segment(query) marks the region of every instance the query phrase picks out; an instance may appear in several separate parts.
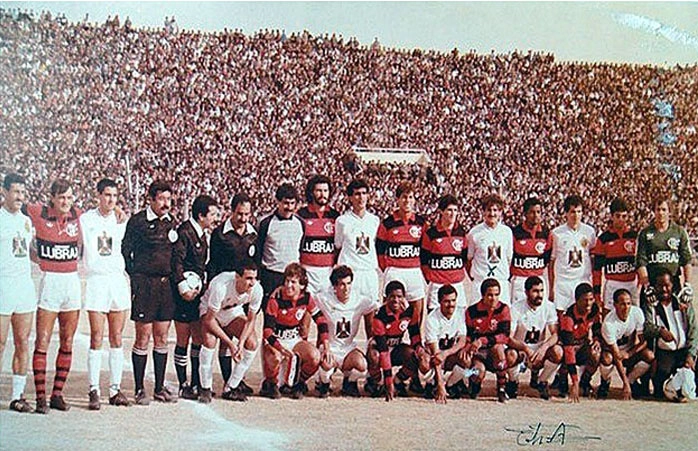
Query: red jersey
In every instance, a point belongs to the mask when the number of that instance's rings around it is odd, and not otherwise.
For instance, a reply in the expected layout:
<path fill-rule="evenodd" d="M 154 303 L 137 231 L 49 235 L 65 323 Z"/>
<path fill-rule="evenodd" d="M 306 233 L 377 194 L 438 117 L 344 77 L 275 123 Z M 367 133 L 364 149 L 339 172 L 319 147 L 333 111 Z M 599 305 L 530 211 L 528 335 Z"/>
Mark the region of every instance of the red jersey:
<path fill-rule="evenodd" d="M 496 344 L 508 344 L 511 327 L 511 316 L 509 306 L 500 301 L 491 312 L 482 300 L 481 300 L 467 308 L 465 321 L 466 321 L 467 336 L 471 342 L 479 340 L 483 349 L 491 348 Z"/>
<path fill-rule="evenodd" d="M 280 349 L 282 345 L 278 339 L 294 339 L 300 337 L 300 327 L 306 311 L 311 315 L 317 326 L 318 330 L 318 342 L 326 341 L 328 338 L 328 326 L 324 316 L 313 297 L 307 292 L 302 295 L 298 300 L 294 301 L 284 298 L 282 289 L 278 294 L 269 298 L 264 316 L 264 325 L 263 336 L 271 346 Z"/>
<path fill-rule="evenodd" d="M 27 215 L 31 218 L 36 234 L 37 251 L 41 270 L 47 272 L 67 273 L 77 271 L 77 267 L 82 236 L 79 219 L 81 212 L 76 207 L 72 207 L 68 214 L 63 216 L 54 208 L 37 204 L 29 204 L 26 208 Z"/>
<path fill-rule="evenodd" d="M 527 278 L 533 276 L 542 277 L 545 269 L 550 262 L 552 246 L 549 229 L 546 227 L 536 227 L 532 229 L 528 229 L 523 222 L 512 230 L 514 242 L 513 243 L 513 256 L 511 264 L 510 272 L 512 276 Z"/>
<path fill-rule="evenodd" d="M 315 205 L 311 204 L 300 209 L 297 214 L 302 220 L 304 224 L 304 232 L 301 243 L 300 254 L 300 263 L 304 265 L 318 267 L 330 267 L 334 265 L 335 261 L 335 248 L 334 244 L 335 222 L 340 212 L 330 207 L 321 217 Z"/>
<path fill-rule="evenodd" d="M 432 226 L 423 234 L 421 242 L 420 257 L 422 271 L 427 282 L 443 284 L 453 284 L 462 282 L 465 278 L 465 263 L 467 259 L 466 232 L 462 226 L 455 224 L 452 230 L 444 230 L 437 224 Z"/>
<path fill-rule="evenodd" d="M 421 216 L 413 214 L 405 221 L 399 216 L 399 211 L 395 211 L 381 222 L 377 233 L 376 248 L 379 266 L 383 270 L 388 267 L 405 268 L 420 268 L 420 241 L 426 225 L 426 220 Z"/>
<path fill-rule="evenodd" d="M 419 323 L 414 316 L 413 306 L 411 303 L 408 308 L 394 313 L 388 311 L 387 306 L 383 305 L 374 316 L 372 323 L 372 329 L 373 337 L 376 347 L 380 354 L 380 364 L 384 377 L 387 381 L 392 380 L 392 365 L 390 355 L 391 348 L 400 344 L 404 336 L 405 332 L 409 332 L 410 342 L 411 346 L 415 347 L 421 343 Z"/>
<path fill-rule="evenodd" d="M 618 231 L 610 228 L 599 236 L 594 247 L 590 252 L 594 256 L 593 271 L 593 275 L 594 293 L 598 295 L 601 291 L 601 286 L 602 272 L 606 279 L 621 282 L 633 282 L 636 278 L 635 256 L 637 232 L 626 228 L 624 231 Z"/>
<path fill-rule="evenodd" d="M 562 315 L 560 323 L 560 340 L 563 347 L 565 364 L 568 366 L 569 374 L 576 376 L 576 355 L 577 347 L 587 343 L 591 343 L 594 336 L 598 336 L 601 328 L 601 313 L 598 305 L 594 303 L 588 315 L 581 315 L 576 312 L 576 303 L 569 307 L 566 312 Z"/>

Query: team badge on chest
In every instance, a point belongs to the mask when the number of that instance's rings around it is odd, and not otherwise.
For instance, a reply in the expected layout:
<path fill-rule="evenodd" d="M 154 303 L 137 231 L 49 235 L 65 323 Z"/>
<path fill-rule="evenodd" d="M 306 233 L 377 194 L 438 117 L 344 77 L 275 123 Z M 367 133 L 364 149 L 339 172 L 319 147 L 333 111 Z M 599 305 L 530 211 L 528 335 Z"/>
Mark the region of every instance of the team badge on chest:
<path fill-rule="evenodd" d="M 105 231 L 98 237 L 97 242 L 98 254 L 101 256 L 110 256 L 112 253 L 113 242 L 112 237 L 108 236 L 107 232 Z"/>

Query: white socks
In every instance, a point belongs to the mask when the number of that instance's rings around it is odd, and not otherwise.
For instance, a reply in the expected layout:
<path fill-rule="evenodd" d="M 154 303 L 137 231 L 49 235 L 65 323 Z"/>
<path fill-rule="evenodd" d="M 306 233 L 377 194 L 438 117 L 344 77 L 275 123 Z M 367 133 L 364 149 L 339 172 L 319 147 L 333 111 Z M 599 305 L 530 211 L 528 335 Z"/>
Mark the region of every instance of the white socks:
<path fill-rule="evenodd" d="M 124 356 L 123 347 L 117 348 L 110 348 L 109 353 L 110 386 L 109 391 L 111 397 L 117 394 L 120 389 L 120 386 L 122 378 L 124 362 Z"/>
<path fill-rule="evenodd" d="M 554 363 L 549 360 L 545 360 L 543 364 L 543 368 L 539 376 L 539 382 L 550 383 L 550 380 L 554 374 L 556 374 L 559 369 L 561 365 L 560 363 Z"/>
<path fill-rule="evenodd" d="M 257 349 L 251 350 L 243 349 L 243 356 L 240 362 L 236 363 L 230 378 L 227 382 L 227 387 L 232 388 L 237 388 L 239 384 L 244 377 L 252 363 L 257 352 Z M 204 348 L 202 346 L 202 353 Z"/>
<path fill-rule="evenodd" d="M 446 386 L 450 387 L 460 381 L 465 379 L 465 369 L 459 365 L 455 365 L 450 374 L 446 382 Z"/>
<path fill-rule="evenodd" d="M 21 375 L 13 374 L 12 379 L 12 400 L 17 400 L 21 398 L 24 393 L 25 388 L 26 384 L 26 375 Z"/>
<path fill-rule="evenodd" d="M 599 370 L 601 379 L 604 381 L 610 381 L 613 368 L 613 366 L 611 365 L 600 365 Z"/>
<path fill-rule="evenodd" d="M 96 390 L 99 395 L 100 393 L 100 377 L 101 367 L 102 349 L 89 349 L 88 354 L 88 373 L 89 391 Z"/>
<path fill-rule="evenodd" d="M 211 389 L 213 380 L 213 360 L 216 352 L 215 348 L 208 348 L 202 345 L 200 352 L 200 363 L 199 367 L 200 381 L 200 387 L 203 389 Z"/>

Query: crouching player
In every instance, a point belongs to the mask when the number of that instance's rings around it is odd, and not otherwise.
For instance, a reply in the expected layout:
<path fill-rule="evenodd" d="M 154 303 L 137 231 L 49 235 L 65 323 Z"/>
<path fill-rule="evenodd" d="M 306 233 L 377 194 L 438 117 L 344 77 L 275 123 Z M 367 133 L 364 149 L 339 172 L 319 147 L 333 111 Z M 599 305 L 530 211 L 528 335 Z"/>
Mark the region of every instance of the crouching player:
<path fill-rule="evenodd" d="M 546 400 L 550 398 L 548 384 L 551 377 L 558 371 L 563 355 L 563 349 L 558 343 L 558 319 L 554 304 L 546 299 L 544 295 L 544 282 L 539 276 L 531 276 L 525 280 L 524 285 L 526 300 L 512 307 L 512 335 L 509 346 L 519 351 L 519 358 L 516 364 L 508 370 L 509 380 L 506 385 L 506 391 L 509 398 L 516 398 L 518 394 L 518 380 L 522 361 L 533 373 L 542 370 L 538 379 L 538 384 L 534 387 L 539 391 L 541 398 Z"/>
<path fill-rule="evenodd" d="M 342 265 L 333 269 L 330 278 L 332 289 L 319 294 L 317 301 L 328 323 L 329 335 L 329 358 L 321 363 L 319 371 L 319 381 L 316 388 L 321 399 L 329 396 L 331 377 L 336 369 L 340 369 L 344 376 L 341 393 L 346 396 L 359 397 L 358 379 L 367 376 L 367 358 L 359 348 L 355 339 L 358 332 L 361 319 L 363 318 L 366 335 L 370 339 L 372 321 L 375 310 L 375 302 L 368 298 L 361 298 L 352 290 L 353 274 L 352 270 L 347 266 Z"/>
<path fill-rule="evenodd" d="M 497 396 L 499 402 L 506 402 L 507 398 L 505 389 L 507 378 L 507 368 L 515 365 L 518 358 L 518 352 L 514 349 L 506 349 L 510 339 L 511 319 L 509 306 L 499 301 L 500 283 L 495 279 L 490 278 L 484 280 L 480 286 L 481 300 L 466 309 L 466 319 L 467 335 L 471 343 L 472 363 L 472 369 L 477 371 L 470 378 L 469 394 L 472 399 L 476 399 L 481 389 L 481 385 L 487 371 L 495 373 L 497 382 Z"/>
<path fill-rule="evenodd" d="M 280 396 L 278 379 L 282 363 L 288 365 L 287 373 L 295 373 L 295 377 L 288 377 L 291 387 L 285 387 L 293 399 L 301 399 L 308 391 L 306 381 L 316 373 L 322 360 L 327 367 L 330 357 L 330 350 L 328 340 L 328 327 L 325 317 L 314 299 L 307 291 L 308 280 L 306 270 L 298 263 L 292 263 L 285 267 L 283 285 L 270 296 L 265 312 L 264 321 L 264 335 L 266 350 L 263 358 L 264 380 L 260 395 L 277 400 Z M 306 312 L 310 314 L 318 328 L 318 342 L 320 350 L 301 336 L 302 321 Z"/>
<path fill-rule="evenodd" d="M 601 311 L 594 299 L 593 288 L 591 284 L 585 282 L 579 284 L 575 289 L 575 303 L 568 308 L 562 316 L 560 322 L 560 340 L 563 346 L 564 358 L 564 363 L 572 380 L 570 395 L 572 402 L 579 402 L 580 387 L 584 396 L 592 395 L 591 379 L 598 367 L 601 351 L 599 336 L 601 325 Z M 567 375 L 560 380 L 560 396 L 566 396 L 568 384 Z M 580 379 L 578 375 L 577 365 L 584 366 L 584 371 Z"/>
<path fill-rule="evenodd" d="M 405 308 L 406 301 L 404 285 L 398 281 L 390 281 L 385 288 L 385 303 L 378 311 L 374 317 L 372 325 L 373 337 L 368 346 L 369 377 L 364 388 L 372 397 L 378 397 L 383 391 L 378 385 L 382 372 L 386 401 L 393 400 L 396 395 L 403 397 L 409 396 L 405 382 L 417 372 L 419 366 L 418 361 L 427 355 L 421 344 L 421 340 L 418 319 L 413 313 L 414 303 Z M 397 382 L 393 381 L 392 366 L 402 366 L 396 375 Z M 410 344 L 402 343 L 405 332 L 409 332 Z"/>
<path fill-rule="evenodd" d="M 606 398 L 609 392 L 611 373 L 614 365 L 623 383 L 622 399 L 628 400 L 632 397 L 638 397 L 640 388 L 636 381 L 649 370 L 654 359 L 654 355 L 648 347 L 643 334 L 645 317 L 641 309 L 633 304 L 631 292 L 622 288 L 615 291 L 613 295 L 613 302 L 614 310 L 607 315 L 603 322 L 601 330 L 603 350 L 601 355 L 600 370 L 601 382 L 597 392 L 597 398 Z"/>
<path fill-rule="evenodd" d="M 467 369 L 472 365 L 469 353 L 470 347 L 467 341 L 465 321 L 462 309 L 456 309 L 457 303 L 457 291 L 450 283 L 440 287 L 437 294 L 440 307 L 429 314 L 425 322 L 425 341 L 429 357 L 429 367 L 433 372 L 433 379 L 427 382 L 425 389 L 425 398 L 430 399 L 434 398 L 437 403 L 446 403 L 446 395 L 456 400 L 468 392 L 463 380 Z M 452 372 L 446 381 L 444 373 L 448 371 Z"/>

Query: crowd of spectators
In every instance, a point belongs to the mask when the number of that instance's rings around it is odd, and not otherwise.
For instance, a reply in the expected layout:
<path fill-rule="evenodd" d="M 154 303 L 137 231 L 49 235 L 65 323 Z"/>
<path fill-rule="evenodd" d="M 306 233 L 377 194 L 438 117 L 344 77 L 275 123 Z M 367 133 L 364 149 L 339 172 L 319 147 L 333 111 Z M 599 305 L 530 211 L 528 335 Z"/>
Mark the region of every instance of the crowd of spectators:
<path fill-rule="evenodd" d="M 467 228 L 480 221 L 479 199 L 488 192 L 499 191 L 508 202 L 507 222 L 518 222 L 524 198 L 534 194 L 545 200 L 550 225 L 562 222 L 560 207 L 564 196 L 576 191 L 587 200 L 587 221 L 603 228 L 611 199 L 621 194 L 634 206 L 636 226 L 642 226 L 650 216 L 650 199 L 661 192 L 675 194 L 678 218 L 694 236 L 698 230 L 698 108 L 698 66 L 667 68 L 646 65 L 557 62 L 553 55 L 540 53 L 481 54 L 380 48 L 334 35 L 289 34 L 267 29 L 248 36 L 240 31 L 203 32 L 177 29 L 174 19 L 163 29 L 135 28 L 117 17 L 102 23 L 69 23 L 66 18 L 15 10 L 0 10 L 0 173 L 17 170 L 27 176 L 30 195 L 44 200 L 52 179 L 64 176 L 73 182 L 80 205 L 92 199 L 95 180 L 109 175 L 123 187 L 124 203 L 129 209 L 141 209 L 148 184 L 157 177 L 174 181 L 178 210 L 199 193 L 213 194 L 225 205 L 236 192 L 247 191 L 253 198 L 257 217 L 274 208 L 273 192 L 278 184 L 289 180 L 301 190 L 310 174 L 323 173 L 335 180 L 338 190 L 333 202 L 342 210 L 345 203 L 343 189 L 356 174 L 366 177 L 373 188 L 372 208 L 381 216 L 394 207 L 394 189 L 401 180 L 410 179 L 417 185 L 419 209 L 431 216 L 438 196 L 450 192 L 462 199 L 462 220 Z M 432 162 L 421 164 L 370 163 L 352 160 L 351 146 L 425 149 Z M 659 123 L 652 101 L 659 98 L 674 104 L 673 130 L 679 139 L 669 147 L 658 140 Z M 673 176 L 661 167 L 668 161 L 680 169 Z"/>

